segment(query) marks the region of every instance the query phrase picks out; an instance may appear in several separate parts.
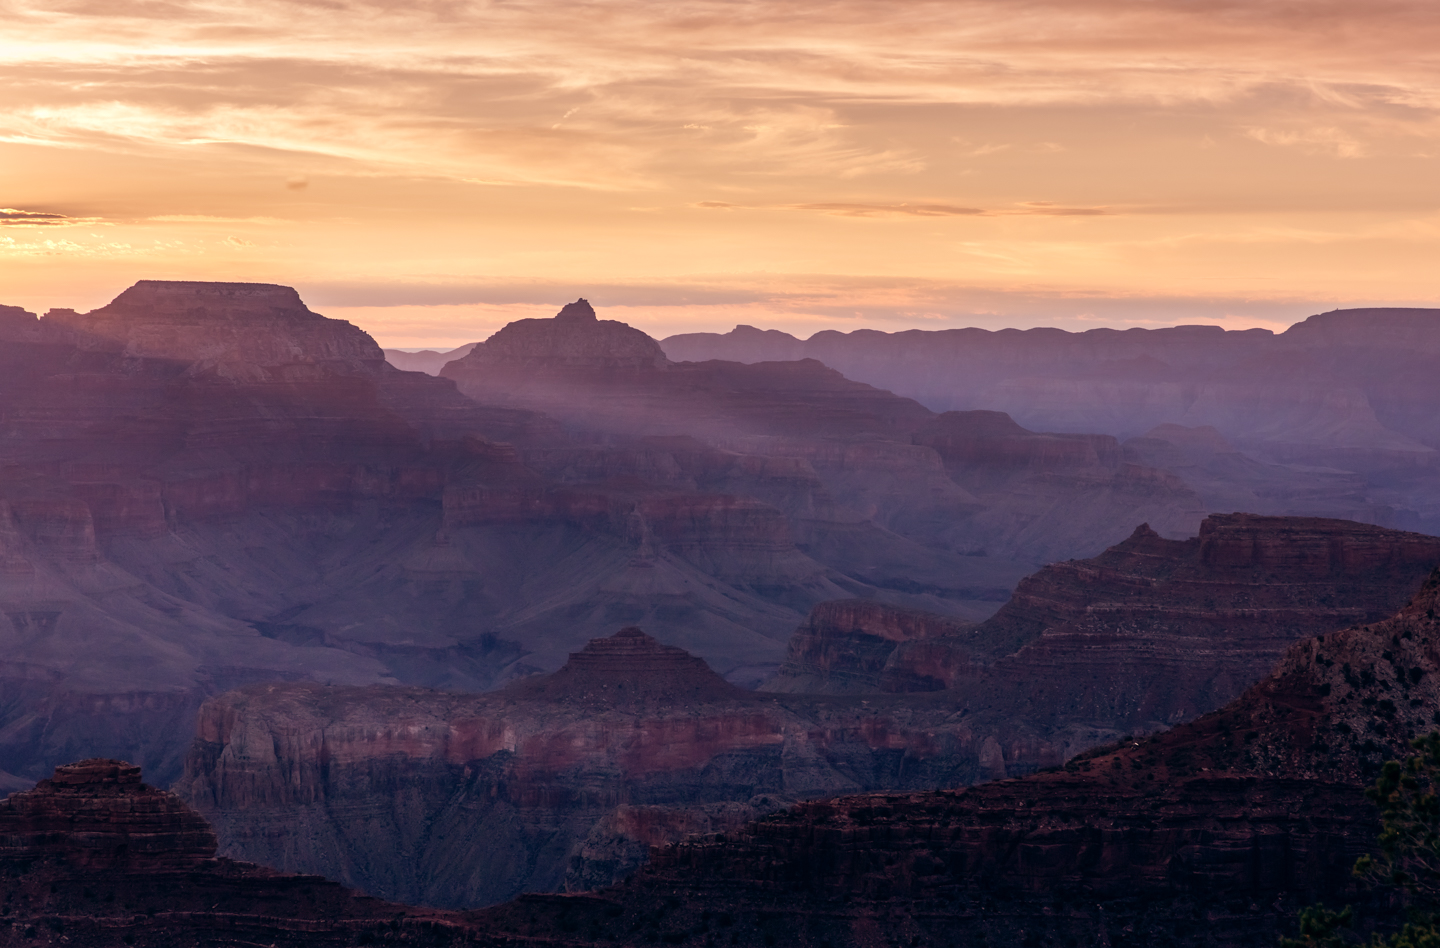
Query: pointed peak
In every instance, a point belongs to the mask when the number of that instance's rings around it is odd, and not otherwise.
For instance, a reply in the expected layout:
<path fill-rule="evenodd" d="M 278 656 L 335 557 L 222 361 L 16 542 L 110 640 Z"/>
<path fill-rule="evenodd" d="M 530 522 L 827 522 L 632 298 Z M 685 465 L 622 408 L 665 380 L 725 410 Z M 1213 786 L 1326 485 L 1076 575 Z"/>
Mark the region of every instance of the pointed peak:
<path fill-rule="evenodd" d="M 662 643 L 635 626 L 626 626 L 610 636 L 592 639 L 578 652 L 572 653 L 564 666 L 553 674 L 516 683 L 517 690 L 534 695 L 543 695 L 552 700 L 581 700 L 609 706 L 654 702 L 666 704 L 732 700 L 745 694 L 713 671 L 703 659 L 680 648 Z"/>
<path fill-rule="evenodd" d="M 555 318 L 568 321 L 597 321 L 597 316 L 595 310 L 585 298 L 579 298 L 575 302 L 567 304 L 558 312 Z"/>

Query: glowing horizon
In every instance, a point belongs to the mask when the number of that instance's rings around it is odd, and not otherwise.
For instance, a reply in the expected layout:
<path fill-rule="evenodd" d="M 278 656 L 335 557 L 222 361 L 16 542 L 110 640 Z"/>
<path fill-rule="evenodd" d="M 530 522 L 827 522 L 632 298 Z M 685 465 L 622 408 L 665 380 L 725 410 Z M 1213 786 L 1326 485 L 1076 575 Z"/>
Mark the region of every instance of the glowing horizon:
<path fill-rule="evenodd" d="M 1328 308 L 1371 305 L 1440 305 L 1440 56 L 1440 23 L 1426 2 L 1075 2 L 809 0 L 549 3 L 235 0 L 0 0 L 0 55 L 8 102 L 0 109 L 0 304 L 94 309 L 140 278 L 242 280 L 296 285 L 313 310 L 355 322 L 388 347 L 447 348 L 482 338 L 509 319 L 550 314 L 576 295 L 656 336 L 749 324 L 806 335 L 822 329 L 1213 324 L 1280 329 Z"/>

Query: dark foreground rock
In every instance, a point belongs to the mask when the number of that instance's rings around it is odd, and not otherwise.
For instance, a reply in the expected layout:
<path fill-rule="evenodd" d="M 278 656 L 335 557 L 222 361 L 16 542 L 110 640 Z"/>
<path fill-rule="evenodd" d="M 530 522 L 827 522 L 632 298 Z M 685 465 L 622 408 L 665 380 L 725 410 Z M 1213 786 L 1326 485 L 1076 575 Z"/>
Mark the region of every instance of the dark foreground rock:
<path fill-rule="evenodd" d="M 316 877 L 281 876 L 254 866 L 214 859 L 203 823 L 174 798 L 140 785 L 134 768 L 116 761 L 88 761 L 0 804 L 0 864 L 8 900 L 0 944 L 31 944 L 38 936 L 77 945 L 272 944 L 686 945 L 825 946 L 1098 945 L 1267 946 L 1293 927 L 1295 910 L 1314 901 L 1357 903 L 1362 929 L 1397 911 L 1388 892 L 1359 890 L 1348 866 L 1373 845 L 1379 817 L 1362 792 L 1385 758 L 1404 754 L 1408 739 L 1433 727 L 1440 709 L 1440 569 L 1395 617 L 1310 639 L 1291 648 L 1273 674 L 1228 707 L 1159 736 L 1078 757 L 1051 772 L 960 791 L 858 795 L 802 805 L 740 828 L 656 849 L 648 866 L 621 885 L 574 896 L 535 895 L 469 914 L 416 910 L 361 897 Z M 637 644 L 621 640 L 612 659 Z"/>
<path fill-rule="evenodd" d="M 439 946 L 471 942 L 461 919 L 368 898 L 317 876 L 284 875 L 260 866 L 215 857 L 215 836 L 203 818 L 174 795 L 143 784 L 139 768 L 119 760 L 93 759 L 57 768 L 53 777 L 0 803 L 0 884 L 5 902 L 0 919 L 0 945 L 64 944 L 82 946 L 270 945 L 275 946 L 385 944 Z"/>

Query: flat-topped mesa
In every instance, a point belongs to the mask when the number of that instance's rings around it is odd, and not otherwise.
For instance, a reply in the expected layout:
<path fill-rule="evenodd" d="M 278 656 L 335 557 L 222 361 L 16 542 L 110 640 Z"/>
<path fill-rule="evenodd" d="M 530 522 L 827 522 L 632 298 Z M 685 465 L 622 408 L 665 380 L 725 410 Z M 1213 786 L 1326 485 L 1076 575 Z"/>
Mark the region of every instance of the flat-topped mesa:
<path fill-rule="evenodd" d="M 527 696 L 561 700 L 594 701 L 608 705 L 648 702 L 672 703 L 734 700 L 748 693 L 725 681 L 704 660 L 678 647 L 664 645 L 637 627 L 624 627 L 612 636 L 593 639 L 579 652 L 572 653 L 564 666 L 551 675 L 522 681 L 511 687 Z"/>
<path fill-rule="evenodd" d="M 57 767 L 52 778 L 41 781 L 31 790 L 14 794 L 0 803 L 0 868 L 29 865 L 44 860 L 63 862 L 84 870 L 173 871 L 199 867 L 214 859 L 218 840 L 206 821 L 177 795 L 142 784 L 140 768 L 125 761 L 97 758 Z"/>
<path fill-rule="evenodd" d="M 267 367 L 311 363 L 348 363 L 378 371 L 384 360 L 383 351 L 365 332 L 343 320 L 330 319 L 310 311 L 293 288 L 280 285 L 139 280 L 106 306 L 82 315 L 70 310 L 51 310 L 43 320 L 52 333 L 64 335 L 83 349 L 118 352 L 129 357 L 166 359 L 203 364 L 247 364 Z"/>
<path fill-rule="evenodd" d="M 563 307 L 553 319 L 523 319 L 508 324 L 465 356 L 446 365 L 441 374 L 459 380 L 476 371 L 490 371 L 502 367 L 525 368 L 568 368 L 655 369 L 669 364 L 658 342 L 639 330 L 615 320 L 599 320 L 588 301 L 580 299 Z"/>

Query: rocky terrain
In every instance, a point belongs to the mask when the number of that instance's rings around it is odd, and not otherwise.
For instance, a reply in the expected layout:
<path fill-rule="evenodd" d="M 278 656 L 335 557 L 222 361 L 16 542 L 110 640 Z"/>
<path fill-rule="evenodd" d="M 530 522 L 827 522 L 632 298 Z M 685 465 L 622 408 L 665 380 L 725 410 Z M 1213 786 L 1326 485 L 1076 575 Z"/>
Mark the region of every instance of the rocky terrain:
<path fill-rule="evenodd" d="M 1265 330 L 1227 332 L 1213 326 L 1070 332 L 1055 329 L 819 332 L 807 340 L 741 325 L 728 334 L 698 333 L 668 337 L 661 344 L 673 360 L 723 359 L 744 362 L 814 358 L 852 378 L 910 397 L 937 411 L 983 409 L 1006 412 L 1028 429 L 1105 433 L 1124 439 L 1147 437 L 1157 426 L 1210 427 L 1244 453 L 1245 470 L 1232 459 L 1223 466 L 1231 484 L 1259 492 L 1258 502 L 1210 507 L 1220 511 L 1242 509 L 1257 513 L 1347 516 L 1370 507 L 1366 520 L 1437 533 L 1440 430 L 1430 409 L 1440 398 L 1433 364 L 1440 347 L 1440 309 L 1362 309 L 1317 314 L 1277 335 Z M 1291 493 L 1271 489 L 1279 471 L 1289 477 L 1312 481 L 1302 510 L 1293 506 Z M 1347 499 L 1338 476 L 1344 471 L 1359 488 Z"/>
<path fill-rule="evenodd" d="M 764 819 L 655 849 L 649 865 L 620 885 L 577 896 L 535 895 L 469 914 L 416 910 L 361 897 L 316 877 L 288 876 L 215 857 L 209 828 L 175 797 L 140 785 L 138 769 L 115 761 L 85 761 L 0 804 L 0 872 L 6 877 L 8 898 L 0 940 L 19 945 L 45 936 L 84 946 L 241 941 L 256 943 L 552 945 L 661 944 L 810 945 L 1268 945 L 1294 928 L 1296 910 L 1315 901 L 1356 903 L 1362 930 L 1397 908 L 1387 892 L 1361 890 L 1348 870 L 1355 857 L 1374 845 L 1379 815 L 1361 793 L 1384 759 L 1405 754 L 1408 738 L 1431 729 L 1440 713 L 1440 569 L 1396 616 L 1306 640 L 1291 648 L 1273 673 L 1226 707 L 1161 735 L 1083 754 L 1048 772 L 959 791 L 857 795 L 803 804 Z M 701 689 L 716 698 L 729 687 L 693 663 L 627 635 L 595 649 L 565 674 L 531 686 L 544 690 L 628 683 L 624 675 L 590 673 L 607 668 L 668 668 L 670 685 L 652 696 L 663 706 Z M 440 737 L 411 728 L 409 739 Z"/>
<path fill-rule="evenodd" d="M 527 679 L 488 694 L 456 694 L 395 687 L 341 687 L 301 683 L 252 686 L 212 699 L 201 711 L 198 736 L 177 791 L 217 826 L 224 854 L 293 871 L 322 874 L 389 899 L 456 907 L 495 903 L 525 891 L 581 890 L 611 883 L 636 868 L 652 845 L 700 832 L 732 828 L 800 799 L 860 789 L 944 786 L 974 782 L 984 740 L 949 702 L 903 696 L 860 698 L 767 695 L 736 688 L 691 655 L 630 628 L 590 643 L 554 674 Z"/>
<path fill-rule="evenodd" d="M 1348 871 L 1355 857 L 1375 844 L 1379 814 L 1361 792 L 1384 760 L 1407 754 L 1409 738 L 1431 730 L 1440 714 L 1440 573 L 1437 569 L 1414 600 L 1393 617 L 1306 640 L 1292 647 L 1273 673 L 1226 707 L 1155 737 L 1085 754 L 1050 772 L 957 791 L 852 796 L 801 805 L 745 827 L 656 849 L 650 864 L 624 885 L 598 892 L 584 902 L 537 896 L 475 915 L 494 932 L 509 931 L 541 944 L 569 942 L 581 931 L 591 945 L 649 938 L 676 944 L 817 945 L 1269 945 L 1294 928 L 1297 909 L 1317 901 L 1357 904 L 1362 930 L 1381 912 L 1395 917 L 1395 904 L 1385 892 L 1361 890 Z"/>
<path fill-rule="evenodd" d="M 1440 556 L 1440 539 L 1342 521 L 1233 515 L 1210 518 L 1190 541 L 1167 541 L 1145 528 L 1097 558 L 1051 565 L 1021 583 L 1010 603 L 982 624 L 855 599 L 820 604 L 794 635 L 780 676 L 760 693 L 734 688 L 694 657 L 631 629 L 589 643 L 558 671 L 479 696 L 420 690 L 304 684 L 251 686 L 207 702 L 180 792 L 217 826 L 227 855 L 295 871 L 321 873 L 390 899 L 453 906 L 486 905 L 523 891 L 574 890 L 606 884 L 640 864 L 649 845 L 733 826 L 795 801 L 867 789 L 956 787 L 1035 772 L 1121 735 L 1150 733 L 1215 709 L 1261 678 L 1299 638 L 1352 623 L 1379 620 L 1407 601 Z"/>
<path fill-rule="evenodd" d="M 121 760 L 92 759 L 56 768 L 53 777 L 0 803 L 0 873 L 5 895 L 0 924 L 0 945 L 68 944 L 82 946 L 233 944 L 260 944 L 281 946 L 375 944 L 452 945 L 472 942 L 458 918 L 365 897 L 317 876 L 282 875 L 263 867 L 216 858 L 216 837 L 204 819 L 172 794 L 141 783 L 141 769 Z"/>
<path fill-rule="evenodd" d="M 775 669 L 788 633 L 815 601 L 865 594 L 978 617 L 993 611 L 1027 568 L 1022 562 L 922 548 L 850 507 L 841 515 L 808 460 L 778 450 L 744 453 L 683 437 L 605 440 L 530 410 L 478 405 L 445 380 L 393 369 L 363 331 L 309 311 L 293 290 L 275 285 L 142 282 L 94 313 L 55 310 L 42 318 L 11 307 L 0 314 L 0 608 L 0 643 L 0 768 L 33 781 L 64 760 L 109 753 L 139 760 L 162 782 L 177 776 L 194 713 L 204 698 L 249 681 L 401 682 L 473 690 L 562 664 L 569 652 L 601 632 L 635 620 L 703 655 L 737 680 L 753 683 Z M 872 408 L 837 411 L 836 431 L 926 410 L 822 370 L 809 372 L 844 401 Z M 849 448 L 851 494 L 880 491 L 892 509 L 906 507 L 910 483 L 896 487 L 881 451 Z M 821 407 L 772 392 L 752 401 L 751 422 L 791 412 L 800 427 Z M 933 462 L 923 473 L 922 505 L 943 507 L 964 494 Z"/>
<path fill-rule="evenodd" d="M 206 697 L 252 681 L 305 680 L 483 690 L 527 674 L 557 669 L 584 641 L 632 622 L 705 658 L 732 681 L 755 685 L 777 669 L 789 634 L 816 603 L 855 596 L 976 621 L 993 613 L 1021 577 L 1045 560 L 1095 553 L 1143 520 L 1167 535 L 1187 536 L 1205 511 L 1200 497 L 1175 475 L 1124 457 L 1112 439 L 1041 435 L 1008 425 L 1008 460 L 976 466 L 965 458 L 967 439 L 993 419 L 943 415 L 812 362 L 671 364 L 655 341 L 576 302 L 554 320 L 520 320 L 445 369 L 459 382 L 395 369 L 361 329 L 311 312 L 289 287 L 142 281 L 93 313 L 3 311 L 0 358 L 0 643 L 0 769 L 34 781 L 59 762 L 103 753 L 135 759 L 162 783 L 177 777 L 192 715 Z M 1052 456 L 1050 444 L 1087 445 Z"/>
<path fill-rule="evenodd" d="M 1297 639 L 1349 624 L 1383 618 L 1404 603 L 1440 556 L 1440 539 L 1347 521 L 1229 514 L 1208 516 L 1193 539 L 1167 541 L 1146 526 L 1097 557 L 1051 564 L 1021 582 L 1009 602 L 989 619 L 977 625 L 866 601 L 823 603 L 792 637 L 785 664 L 766 690 L 848 694 L 953 690 L 998 723 L 1076 722 L 1133 733 L 1149 733 L 1222 706 L 1266 674 Z"/>
<path fill-rule="evenodd" d="M 532 319 L 514 322 L 441 371 L 464 393 L 482 404 L 545 412 L 577 431 L 609 433 L 612 441 L 604 455 L 612 465 L 639 438 L 649 470 L 656 450 L 685 437 L 692 448 L 674 462 L 699 484 L 735 485 L 743 479 L 731 458 L 742 455 L 741 467 L 770 481 L 745 488 L 790 516 L 796 541 L 809 556 L 851 577 L 886 588 L 939 593 L 942 599 L 965 599 L 964 590 L 982 588 L 1010 562 L 1035 564 L 1096 549 L 1096 540 L 1119 540 L 1115 519 L 1152 522 L 1163 534 L 1191 533 L 1205 512 L 1201 498 L 1176 476 L 1123 457 L 1115 438 L 1037 434 L 994 412 L 933 413 L 915 402 L 854 381 L 813 360 L 748 364 L 720 361 L 671 363 L 655 340 L 617 321 L 601 320 L 584 300 L 569 305 L 554 320 Z M 543 470 L 565 476 L 594 460 L 563 452 L 533 462 Z M 976 617 L 976 610 L 943 610 Z"/>

